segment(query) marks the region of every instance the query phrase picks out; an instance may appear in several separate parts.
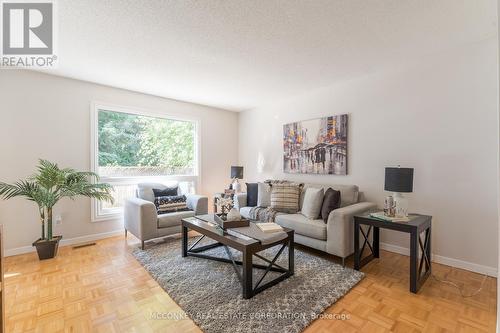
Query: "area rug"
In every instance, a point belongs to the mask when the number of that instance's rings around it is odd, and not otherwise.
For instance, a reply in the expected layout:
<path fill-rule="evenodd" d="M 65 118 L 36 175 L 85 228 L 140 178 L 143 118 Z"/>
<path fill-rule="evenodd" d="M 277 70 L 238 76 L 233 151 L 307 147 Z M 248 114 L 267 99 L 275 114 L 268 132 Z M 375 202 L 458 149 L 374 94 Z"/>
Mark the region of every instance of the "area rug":
<path fill-rule="evenodd" d="M 148 247 L 144 250 L 137 249 L 132 253 L 159 284 L 178 304 L 197 325 L 206 333 L 260 332 L 264 333 L 281 332 L 293 333 L 300 332 L 321 314 L 327 308 L 344 295 L 364 277 L 363 273 L 342 266 L 317 256 L 295 249 L 295 275 L 289 278 L 247 300 L 241 297 L 241 287 L 232 264 L 193 257 L 182 258 L 181 253 L 181 241 L 177 239 L 167 239 L 165 243 Z M 218 247 L 205 252 L 211 255 L 227 258 L 224 248 Z M 258 253 L 271 260 L 279 248 L 275 247 Z M 283 267 L 287 267 L 287 254 L 285 249 L 277 263 Z M 259 269 L 254 269 L 254 284 L 265 271 Z M 239 260 L 237 251 L 231 250 L 233 256 Z M 266 280 L 276 277 L 269 272 Z M 254 263 L 265 263 L 254 257 Z"/>

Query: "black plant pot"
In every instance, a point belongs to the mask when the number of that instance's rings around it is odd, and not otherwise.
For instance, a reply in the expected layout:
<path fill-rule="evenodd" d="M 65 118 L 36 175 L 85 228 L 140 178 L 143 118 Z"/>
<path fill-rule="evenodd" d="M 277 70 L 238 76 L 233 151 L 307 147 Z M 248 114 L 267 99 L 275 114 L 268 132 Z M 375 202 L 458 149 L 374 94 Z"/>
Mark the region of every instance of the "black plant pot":
<path fill-rule="evenodd" d="M 31 245 L 35 246 L 38 254 L 39 260 L 42 260 L 54 258 L 57 254 L 59 242 L 62 238 L 62 236 L 56 236 L 49 240 L 39 239 Z"/>

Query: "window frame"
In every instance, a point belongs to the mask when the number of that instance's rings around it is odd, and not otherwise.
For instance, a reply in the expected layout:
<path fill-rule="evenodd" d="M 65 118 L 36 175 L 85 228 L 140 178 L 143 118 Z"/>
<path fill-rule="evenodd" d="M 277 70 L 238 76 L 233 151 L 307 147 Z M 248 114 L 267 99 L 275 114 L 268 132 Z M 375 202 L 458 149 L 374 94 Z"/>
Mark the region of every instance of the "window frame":
<path fill-rule="evenodd" d="M 124 113 L 134 115 L 172 120 L 187 121 L 194 123 L 195 129 L 194 133 L 195 153 L 195 160 L 194 175 L 178 175 L 156 176 L 124 177 L 101 177 L 99 181 L 109 183 L 112 185 L 129 185 L 136 184 L 140 182 L 156 182 L 181 181 L 190 181 L 194 182 L 194 189 L 199 192 L 201 185 L 201 120 L 196 117 L 181 115 L 174 113 L 168 113 L 157 110 L 151 110 L 133 107 L 124 106 L 96 101 L 92 101 L 90 111 L 90 153 L 91 171 L 98 174 L 99 166 L 99 157 L 98 118 L 99 110 Z M 123 208 L 103 209 L 100 202 L 95 199 L 91 199 L 91 221 L 96 222 L 120 219 L 123 217 Z"/>

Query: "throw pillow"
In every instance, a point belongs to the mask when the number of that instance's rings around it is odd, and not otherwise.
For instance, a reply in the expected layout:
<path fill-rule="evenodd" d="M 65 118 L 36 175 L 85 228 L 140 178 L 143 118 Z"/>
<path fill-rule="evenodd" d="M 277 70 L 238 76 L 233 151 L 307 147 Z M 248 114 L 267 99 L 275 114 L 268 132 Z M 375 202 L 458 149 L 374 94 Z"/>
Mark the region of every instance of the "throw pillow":
<path fill-rule="evenodd" d="M 152 189 L 155 197 L 172 196 L 177 196 L 178 194 L 178 188 L 177 186 L 175 187 L 168 188 L 162 189 Z"/>
<path fill-rule="evenodd" d="M 185 194 L 180 196 L 163 196 L 155 197 L 154 203 L 156 207 L 158 215 L 163 214 L 175 212 L 188 210 Z"/>
<path fill-rule="evenodd" d="M 257 207 L 267 207 L 271 206 L 271 188 L 269 184 L 263 183 L 258 183 Z"/>
<path fill-rule="evenodd" d="M 316 188 L 310 187 L 305 190 L 304 199 L 302 207 L 301 214 L 310 219 L 317 219 L 320 215 L 323 203 L 324 194 L 324 190 L 321 188 Z"/>
<path fill-rule="evenodd" d="M 299 208 L 299 202 L 301 187 L 302 186 L 298 184 L 289 183 L 285 184 L 272 184 L 271 197 L 271 208 L 279 212 L 288 213 L 293 214 L 298 212 Z"/>
<path fill-rule="evenodd" d="M 247 206 L 249 207 L 253 207 L 257 206 L 258 198 L 258 183 L 246 183 L 247 193 Z"/>
<path fill-rule="evenodd" d="M 328 217 L 331 211 L 332 211 L 339 208 L 340 207 L 341 199 L 341 192 L 330 188 L 325 192 L 323 202 L 321 210 L 321 218 L 325 221 L 323 222 L 327 223 Z"/>

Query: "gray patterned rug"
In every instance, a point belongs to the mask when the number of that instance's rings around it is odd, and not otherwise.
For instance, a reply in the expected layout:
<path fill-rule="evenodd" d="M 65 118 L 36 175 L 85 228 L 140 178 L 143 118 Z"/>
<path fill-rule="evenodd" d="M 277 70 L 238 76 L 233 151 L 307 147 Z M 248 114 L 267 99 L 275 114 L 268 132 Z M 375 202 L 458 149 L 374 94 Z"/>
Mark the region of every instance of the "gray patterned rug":
<path fill-rule="evenodd" d="M 287 333 L 300 332 L 322 313 L 327 308 L 344 295 L 363 278 L 364 274 L 310 254 L 295 248 L 295 275 L 264 291 L 248 300 L 243 299 L 241 295 L 241 286 L 231 264 L 193 257 L 181 258 L 181 240 L 172 238 L 161 244 L 150 246 L 143 251 L 139 249 L 134 250 L 133 254 L 159 284 L 179 305 L 202 330 L 208 333 L 260 332 L 264 333 L 279 332 Z M 220 246 L 205 253 L 226 258 L 228 256 Z M 280 266 L 287 267 L 287 250 L 285 250 L 277 262 Z M 272 259 L 277 251 L 277 247 L 259 253 Z M 254 284 L 262 274 L 264 270 L 254 269 Z M 233 256 L 238 257 L 238 251 L 232 251 Z M 266 278 L 272 279 L 271 271 Z M 254 257 L 254 263 L 260 260 Z"/>

